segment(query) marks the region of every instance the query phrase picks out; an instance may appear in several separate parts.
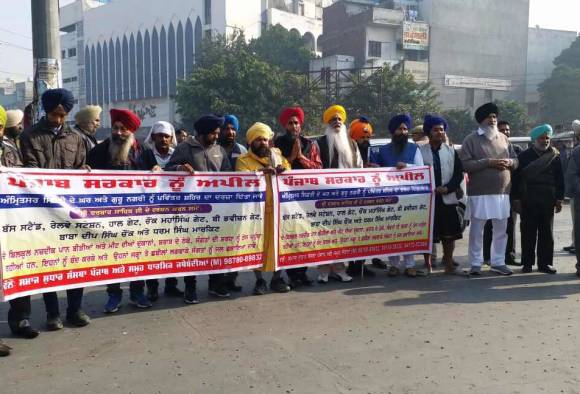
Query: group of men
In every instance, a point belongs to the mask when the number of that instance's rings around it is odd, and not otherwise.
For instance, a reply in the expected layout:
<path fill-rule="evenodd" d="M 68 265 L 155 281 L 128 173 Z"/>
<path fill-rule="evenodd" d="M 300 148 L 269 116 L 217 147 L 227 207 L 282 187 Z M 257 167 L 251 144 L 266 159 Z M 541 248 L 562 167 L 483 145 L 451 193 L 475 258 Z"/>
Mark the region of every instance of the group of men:
<path fill-rule="evenodd" d="M 376 153 L 369 150 L 373 129 L 367 117 L 358 117 L 347 126 L 347 113 L 341 105 L 330 106 L 322 115 L 325 128 L 321 137 L 314 139 L 303 136 L 304 112 L 299 106 L 282 109 L 279 120 L 283 133 L 276 138 L 270 126 L 257 122 L 246 131 L 246 147 L 235 140 L 240 128 L 237 116 L 209 114 L 201 117 L 194 124 L 195 136 L 178 135 L 170 123 L 161 121 L 154 124 L 142 145 L 134 135 L 141 125 L 140 117 L 128 109 L 110 109 L 112 131 L 108 138 L 99 143 L 94 135 L 100 125 L 101 107 L 89 105 L 76 113 L 74 127 L 67 126 L 66 117 L 73 107 L 74 97 L 63 88 L 45 91 L 41 100 L 46 115 L 37 123 L 23 132 L 21 111 L 5 111 L 0 107 L 1 162 L 3 166 L 54 169 L 94 169 L 201 172 L 242 171 L 262 171 L 269 177 L 291 169 L 353 169 L 367 167 L 394 167 L 401 169 L 411 166 L 429 165 L 433 167 L 435 182 L 435 199 L 433 239 L 443 245 L 443 260 L 446 274 L 463 274 L 453 259 L 455 241 L 461 238 L 466 220 L 464 210 L 471 210 L 471 227 L 469 242 L 470 275 L 480 275 L 483 262 L 483 232 L 487 220 L 492 221 L 491 270 L 497 274 L 511 275 L 505 259 L 507 221 L 513 210 L 520 213 L 522 222 L 522 272 L 529 272 L 534 264 L 536 243 L 539 271 L 554 273 L 552 265 L 553 245 L 552 225 L 554 213 L 562 208 L 564 183 L 558 151 L 550 146 L 551 126 L 543 125 L 531 131 L 533 146 L 517 155 L 505 135 L 498 131 L 498 109 L 492 102 L 478 108 L 475 115 L 479 128 L 466 138 L 459 153 L 447 141 L 448 123 L 442 116 L 426 114 L 421 129 L 413 129 L 413 120 L 407 113 L 394 116 L 387 125 L 393 139 Z M 333 280 L 349 283 L 356 275 L 376 275 L 359 260 L 318 266 L 317 282 L 323 284 Z M 31 308 L 30 297 L 23 297 L 10 301 L 9 326 L 14 335 L 34 339 L 39 333 L 30 323 Z M 305 267 L 286 270 L 287 282 L 282 271 L 272 272 L 269 287 L 274 292 L 284 293 L 296 288 L 314 284 Z M 264 295 L 269 288 L 262 273 L 274 270 L 273 222 L 267 220 L 264 224 L 265 250 L 262 268 L 254 271 L 255 278 L 254 295 Z M 159 297 L 159 280 L 129 282 L 129 302 L 139 308 L 149 308 Z M 82 309 L 83 288 L 67 290 L 66 321 L 80 328 L 90 323 L 90 319 Z M 164 295 L 178 298 L 189 304 L 197 304 L 196 276 L 185 276 L 183 290 L 179 289 L 177 278 L 165 278 Z M 372 264 L 388 270 L 388 276 L 404 275 L 413 278 L 419 274 L 413 255 L 389 256 L 389 267 L 378 258 Z M 209 295 L 222 298 L 243 290 L 236 282 L 237 273 L 209 275 Z M 46 327 L 50 331 L 63 329 L 57 293 L 43 293 L 47 316 Z M 122 302 L 121 283 L 107 285 L 108 300 L 104 308 L 104 313 L 116 313 Z M 571 193 L 580 197 L 580 151 L 574 151 L 568 173 L 572 180 Z M 422 131 L 425 140 L 422 144 L 409 141 L 410 129 Z M 267 181 L 266 210 L 273 210 L 272 189 Z M 0 355 L 9 355 L 10 348 L 0 342 Z M 432 265 L 430 254 L 424 256 L 427 269 Z M 465 172 L 469 179 L 465 187 Z"/>

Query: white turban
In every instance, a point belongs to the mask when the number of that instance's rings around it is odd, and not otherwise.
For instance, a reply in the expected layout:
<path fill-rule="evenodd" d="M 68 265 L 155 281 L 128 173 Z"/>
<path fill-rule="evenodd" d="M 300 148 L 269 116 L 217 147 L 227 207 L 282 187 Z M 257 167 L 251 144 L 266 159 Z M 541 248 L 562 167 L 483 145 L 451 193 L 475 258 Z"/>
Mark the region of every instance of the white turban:
<path fill-rule="evenodd" d="M 574 120 L 572 123 L 572 127 L 573 131 L 577 133 L 580 132 L 580 120 Z"/>
<path fill-rule="evenodd" d="M 166 135 L 171 136 L 172 140 L 170 146 L 173 147 L 177 146 L 177 142 L 175 130 L 172 124 L 168 122 L 164 121 L 158 121 L 152 126 L 148 135 L 145 141 L 145 144 L 153 150 L 154 146 L 153 135 L 158 134 L 162 134 Z"/>
<path fill-rule="evenodd" d="M 24 112 L 18 109 L 16 110 L 10 110 L 6 111 L 7 119 L 5 127 L 7 128 L 11 128 L 17 126 L 23 120 L 24 116 Z"/>

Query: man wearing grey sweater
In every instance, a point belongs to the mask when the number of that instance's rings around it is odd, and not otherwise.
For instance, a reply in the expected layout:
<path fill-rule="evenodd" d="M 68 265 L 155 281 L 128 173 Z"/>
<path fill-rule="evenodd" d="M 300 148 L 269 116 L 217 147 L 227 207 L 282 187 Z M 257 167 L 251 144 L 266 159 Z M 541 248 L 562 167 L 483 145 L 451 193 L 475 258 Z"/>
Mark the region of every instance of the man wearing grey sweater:
<path fill-rule="evenodd" d="M 493 238 L 491 248 L 491 271 L 501 275 L 511 275 L 512 271 L 505 265 L 505 252 L 507 240 L 506 230 L 507 220 L 510 215 L 510 203 L 509 198 L 511 183 L 511 175 L 510 170 L 517 168 L 518 162 L 516 154 L 511 146 L 507 137 L 499 132 L 497 126 L 498 107 L 492 103 L 487 103 L 477 109 L 474 116 L 480 127 L 467 136 L 463 142 L 459 155 L 469 179 L 467 190 L 471 215 L 471 225 L 469 239 L 469 259 L 471 267 L 470 274 L 476 276 L 481 275 L 481 267 L 483 263 L 483 229 L 487 220 L 492 220 L 493 228 Z"/>

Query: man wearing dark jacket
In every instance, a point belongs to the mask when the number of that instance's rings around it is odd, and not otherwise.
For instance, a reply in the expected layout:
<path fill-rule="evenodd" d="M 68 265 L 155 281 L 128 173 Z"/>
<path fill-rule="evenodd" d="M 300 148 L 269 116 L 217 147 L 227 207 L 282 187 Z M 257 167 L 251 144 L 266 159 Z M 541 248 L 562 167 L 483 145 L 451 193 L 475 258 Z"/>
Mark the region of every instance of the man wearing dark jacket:
<path fill-rule="evenodd" d="M 98 144 L 95 135 L 97 130 L 100 126 L 100 117 L 102 110 L 101 106 L 89 105 L 79 110 L 75 115 L 75 126 L 73 127 L 73 131 L 77 132 L 82 138 L 85 145 L 87 157 L 90 151 Z"/>
<path fill-rule="evenodd" d="M 133 134 L 139 129 L 141 122 L 139 117 L 131 111 L 127 109 L 111 109 L 110 112 L 112 128 L 111 137 L 97 145 L 91 151 L 88 159 L 88 163 L 93 169 L 114 170 L 140 170 L 139 161 L 139 156 L 141 152 L 141 148 Z M 141 309 L 149 308 L 153 305 L 147 298 L 144 293 L 145 282 L 141 280 L 130 282 L 130 303 Z M 122 291 L 120 282 L 107 285 L 108 300 L 104 308 L 104 313 L 113 313 L 117 312 L 121 304 L 122 296 Z"/>
<path fill-rule="evenodd" d="M 196 171 L 205 172 L 211 172 L 232 171 L 231 165 L 226 152 L 222 147 L 216 144 L 220 133 L 220 128 L 224 123 L 224 118 L 212 114 L 203 116 L 195 122 L 194 126 L 196 133 L 195 138 L 190 138 L 178 145 L 165 169 L 167 171 L 185 171 L 192 174 Z M 225 278 L 224 274 L 210 274 L 208 289 L 210 295 L 216 296 L 222 298 L 229 298 L 230 294 L 226 287 Z M 199 303 L 196 290 L 196 276 L 192 275 L 184 278 L 185 286 L 184 302 L 191 304 L 195 304 Z"/>
<path fill-rule="evenodd" d="M 562 202 L 564 198 L 564 180 L 559 153 L 556 149 L 550 146 L 550 139 L 553 133 L 551 126 L 546 124 L 534 128 L 530 134 L 533 146 L 518 155 L 519 166 L 514 172 L 512 189 L 513 209 L 521 215 L 522 263 L 522 273 L 532 272 L 536 254 L 536 239 L 537 245 L 538 271 L 550 274 L 555 274 L 557 270 L 552 267 L 554 247 L 553 228 L 554 211 L 560 212 L 562 208 Z"/>
<path fill-rule="evenodd" d="M 81 137 L 67 126 L 65 119 L 74 106 L 74 97 L 70 91 L 63 89 L 52 89 L 47 91 L 41 96 L 42 105 L 46 114 L 39 122 L 23 132 L 20 138 L 21 149 L 24 167 L 51 169 L 89 169 L 86 165 L 86 150 Z M 83 292 L 83 288 L 67 290 L 68 309 L 66 318 L 69 323 L 81 327 L 90 324 L 90 319 L 81 308 Z M 43 293 L 47 314 L 47 329 L 52 331 L 62 329 L 63 325 L 60 316 L 58 298 L 56 292 Z"/>

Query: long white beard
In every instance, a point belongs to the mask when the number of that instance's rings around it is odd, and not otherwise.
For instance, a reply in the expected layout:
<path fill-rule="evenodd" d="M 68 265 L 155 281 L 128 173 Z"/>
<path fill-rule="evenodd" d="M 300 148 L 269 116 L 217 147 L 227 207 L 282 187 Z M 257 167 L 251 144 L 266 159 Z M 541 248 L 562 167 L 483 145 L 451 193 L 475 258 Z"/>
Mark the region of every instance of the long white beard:
<path fill-rule="evenodd" d="M 333 162 L 335 149 L 338 154 L 338 168 L 353 168 L 354 164 L 352 163 L 353 153 L 348 138 L 346 126 L 342 124 L 340 131 L 337 132 L 333 127 L 327 126 L 325 133 L 329 147 L 330 162 Z"/>
<path fill-rule="evenodd" d="M 499 133 L 499 131 L 497 127 L 497 125 L 480 125 L 480 127 L 484 132 L 485 137 L 489 140 L 490 140 Z"/>
<path fill-rule="evenodd" d="M 111 140 L 109 146 L 109 153 L 111 160 L 112 164 L 116 166 L 122 165 L 127 163 L 130 150 L 134 143 L 135 139 L 134 135 L 131 133 L 130 137 L 121 144 L 119 144 Z"/>

